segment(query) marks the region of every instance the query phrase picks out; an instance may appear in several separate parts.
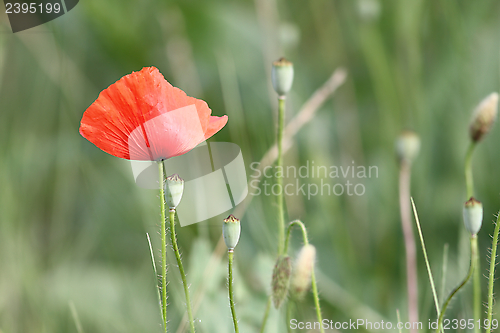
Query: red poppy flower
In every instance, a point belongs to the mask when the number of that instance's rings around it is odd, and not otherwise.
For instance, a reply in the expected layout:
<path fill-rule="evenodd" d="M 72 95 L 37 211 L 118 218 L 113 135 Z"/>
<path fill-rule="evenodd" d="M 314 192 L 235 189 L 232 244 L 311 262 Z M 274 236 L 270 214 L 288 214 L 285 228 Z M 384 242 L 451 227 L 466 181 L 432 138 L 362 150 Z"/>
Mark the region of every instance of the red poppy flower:
<path fill-rule="evenodd" d="M 204 101 L 188 96 L 181 90 L 171 85 L 155 67 L 149 67 L 125 76 L 100 93 L 99 97 L 85 112 L 81 121 L 80 134 L 102 150 L 117 157 L 132 160 L 159 160 L 166 159 L 186 153 L 219 131 L 227 122 L 227 116 L 211 116 L 211 110 Z"/>

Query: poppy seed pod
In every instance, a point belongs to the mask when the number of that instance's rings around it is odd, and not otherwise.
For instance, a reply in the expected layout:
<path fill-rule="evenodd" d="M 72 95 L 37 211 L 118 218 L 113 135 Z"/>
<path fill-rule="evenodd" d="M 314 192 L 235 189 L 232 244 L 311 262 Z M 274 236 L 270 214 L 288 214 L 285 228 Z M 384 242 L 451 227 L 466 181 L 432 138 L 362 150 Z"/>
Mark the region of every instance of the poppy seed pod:
<path fill-rule="evenodd" d="M 284 96 L 290 91 L 293 81 L 294 71 L 293 67 L 293 63 L 289 61 L 283 57 L 274 62 L 273 61 L 271 76 L 273 88 L 277 92 L 279 96 Z"/>
<path fill-rule="evenodd" d="M 476 108 L 473 113 L 472 118 L 470 124 L 470 136 L 472 141 L 476 142 L 480 141 L 485 134 L 489 132 L 497 117 L 498 109 L 498 100 L 499 98 L 498 93 L 494 92 L 489 95 L 484 99 L 480 103 Z"/>
<path fill-rule="evenodd" d="M 477 234 L 481 228 L 483 217 L 483 207 L 481 203 L 472 197 L 464 204 L 463 213 L 464 223 L 467 230 L 473 235 Z"/>
<path fill-rule="evenodd" d="M 404 162 L 411 164 L 414 160 L 418 154 L 420 149 L 420 138 L 415 132 L 411 131 L 404 131 L 399 136 L 396 141 L 396 152 L 400 162 L 406 161 Z"/>
<path fill-rule="evenodd" d="M 183 194 L 184 186 L 184 180 L 177 175 L 178 174 L 174 174 L 166 178 L 164 185 L 165 193 L 165 199 L 167 206 L 171 209 L 175 209 L 180 202 Z"/>
<path fill-rule="evenodd" d="M 316 248 L 312 245 L 308 244 L 308 245 L 303 246 L 298 255 L 295 263 L 294 268 L 293 274 L 291 282 L 291 289 L 293 296 L 300 300 L 304 297 L 307 290 L 308 290 L 311 283 L 311 278 L 314 267 L 316 252 Z"/>
<path fill-rule="evenodd" d="M 239 241 L 241 230 L 240 220 L 236 218 L 231 214 L 225 219 L 222 228 L 223 232 L 223 236 L 225 243 L 229 250 L 233 250 L 235 248 Z"/>
<path fill-rule="evenodd" d="M 285 300 L 288 294 L 289 287 L 292 270 L 292 265 L 291 260 L 289 256 L 280 256 L 277 260 L 275 266 L 273 270 L 272 281 L 272 297 L 273 303 L 276 309 L 280 307 Z"/>

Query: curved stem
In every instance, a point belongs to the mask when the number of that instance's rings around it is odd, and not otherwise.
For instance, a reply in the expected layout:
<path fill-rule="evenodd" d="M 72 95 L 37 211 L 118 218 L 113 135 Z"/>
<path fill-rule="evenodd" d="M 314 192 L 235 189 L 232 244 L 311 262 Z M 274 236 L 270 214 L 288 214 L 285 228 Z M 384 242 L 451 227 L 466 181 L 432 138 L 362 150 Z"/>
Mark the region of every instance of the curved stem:
<path fill-rule="evenodd" d="M 233 294 L 233 268 L 232 270 L 233 262 L 233 257 L 234 253 L 231 249 L 228 252 L 228 284 L 229 294 L 230 304 L 233 321 L 235 332 L 235 333 L 239 333 L 238 324 L 235 309 Z"/>
<path fill-rule="evenodd" d="M 492 332 L 491 325 L 493 305 L 493 297 L 495 276 L 496 258 L 497 254 L 498 238 L 500 230 L 500 213 L 499 211 L 497 218 L 493 235 L 493 239 L 492 243 L 490 265 L 489 272 L 488 295 L 487 319 L 487 323 L 491 326 L 486 328 L 486 333 Z"/>
<path fill-rule="evenodd" d="M 410 199 L 410 187 L 411 169 L 409 163 L 402 161 L 400 166 L 399 181 L 399 194 L 400 210 L 402 229 L 404 238 L 406 258 L 407 287 L 408 301 L 408 306 L 409 322 L 418 322 L 418 293 L 417 268 L 416 247 L 413 229 L 412 230 Z M 411 333 L 415 333 L 418 331 L 414 327 L 410 331 Z"/>
<path fill-rule="evenodd" d="M 170 209 L 169 212 L 170 213 L 169 220 L 170 220 L 171 238 L 173 249 L 177 260 L 178 266 L 183 284 L 185 294 L 187 310 L 191 333 L 195 332 L 193 315 L 192 312 L 188 286 L 184 269 L 181 259 L 177 243 L 175 231 L 175 209 Z"/>
<path fill-rule="evenodd" d="M 308 245 L 309 243 L 307 235 L 307 231 L 304 224 L 299 220 L 295 220 L 291 222 L 290 222 L 288 226 L 285 241 L 284 252 L 282 253 L 287 254 L 289 245 L 289 241 L 292 227 L 296 225 L 300 227 L 302 231 L 304 245 Z"/>
<path fill-rule="evenodd" d="M 165 208 L 164 185 L 164 166 L 163 161 L 158 161 L 159 171 L 160 196 L 161 204 L 161 240 L 162 268 L 161 266 L 162 274 L 162 284 L 161 293 L 162 315 L 164 327 L 165 332 L 167 332 L 167 302 L 166 304 L 167 296 L 167 269 L 166 256 L 167 258 L 166 249 L 166 213 Z"/>
<path fill-rule="evenodd" d="M 278 247 L 278 256 L 282 255 L 284 249 L 285 227 L 284 214 L 283 181 L 283 173 L 281 172 L 280 176 L 276 180 L 279 190 L 277 197 L 278 211 L 278 226 L 279 230 Z M 282 171 L 283 165 L 283 137 L 284 127 L 285 105 L 285 96 L 280 96 L 278 99 L 278 118 L 277 141 L 278 152 L 277 163 L 277 168 L 278 172 Z"/>
<path fill-rule="evenodd" d="M 466 156 L 465 159 L 465 175 L 467 194 L 467 199 L 471 199 L 469 198 L 473 196 L 473 186 L 472 163 L 472 157 L 476 144 L 473 142 L 471 142 L 467 150 Z"/>
<path fill-rule="evenodd" d="M 481 280 L 479 255 L 477 247 L 477 240 L 474 246 L 476 247 L 474 251 L 476 255 L 471 259 L 475 261 L 474 263 L 475 271 L 473 277 L 473 314 L 475 322 L 480 321 L 481 317 Z M 477 143 L 471 142 L 467 150 L 465 160 L 465 175 L 467 194 L 467 199 L 473 198 L 474 190 L 473 184 L 472 161 L 472 156 Z M 479 327 L 474 326 L 474 332 L 479 332 Z M 471 242 L 471 246 L 473 245 Z"/>
<path fill-rule="evenodd" d="M 324 333 L 324 329 L 322 324 L 322 317 L 317 285 L 314 268 L 314 266 L 311 273 L 311 284 L 312 290 L 315 306 L 316 311 L 317 319 L 320 324 L 320 333 Z M 299 220 L 295 220 L 288 224 L 287 235 L 285 242 L 284 251 L 285 255 L 288 251 L 289 240 L 291 232 L 292 227 L 296 225 L 300 227 L 302 232 L 304 245 L 308 245 L 309 243 L 308 238 L 307 231 L 304 224 Z"/>
<path fill-rule="evenodd" d="M 271 296 L 268 296 L 268 300 L 267 302 L 265 311 L 263 320 L 261 325 L 260 332 L 260 333 L 264 333 L 265 331 L 265 327 L 267 323 L 267 321 L 269 314 L 272 300 Z"/>
<path fill-rule="evenodd" d="M 442 325 L 445 313 L 448 306 L 453 297 L 457 294 L 459 290 L 465 286 L 470 279 L 473 274 L 475 267 L 475 262 L 474 258 L 476 255 L 475 251 L 477 247 L 477 238 L 474 234 L 471 238 L 471 256 L 470 265 L 468 273 L 466 277 L 459 286 L 454 289 L 450 294 L 444 303 L 441 310 L 438 321 L 438 327 L 435 333 L 437 333 L 442 329 Z"/>

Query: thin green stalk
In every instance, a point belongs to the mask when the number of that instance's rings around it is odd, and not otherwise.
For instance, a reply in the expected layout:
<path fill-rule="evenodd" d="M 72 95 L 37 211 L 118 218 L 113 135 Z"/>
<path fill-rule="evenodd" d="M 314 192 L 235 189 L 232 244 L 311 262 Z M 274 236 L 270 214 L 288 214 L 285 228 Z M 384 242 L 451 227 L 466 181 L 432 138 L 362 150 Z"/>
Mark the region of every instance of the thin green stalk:
<path fill-rule="evenodd" d="M 304 245 L 310 244 L 309 243 L 307 235 L 307 231 L 303 223 L 299 220 L 295 220 L 291 222 L 290 222 L 288 226 L 285 240 L 284 251 L 285 254 L 288 253 L 289 241 L 291 233 L 292 227 L 294 226 L 298 226 L 301 228 L 303 237 L 303 241 Z"/>
<path fill-rule="evenodd" d="M 235 309 L 233 294 L 233 268 L 232 270 L 233 262 L 233 258 L 234 254 L 233 250 L 228 250 L 228 284 L 229 294 L 230 304 L 233 321 L 235 332 L 235 333 L 239 333 L 238 324 Z"/>
<path fill-rule="evenodd" d="M 324 333 L 324 329 L 322 323 L 322 317 L 319 299 L 315 274 L 314 267 L 311 274 L 311 283 L 313 294 L 316 311 L 317 319 L 320 324 L 320 333 Z"/>
<path fill-rule="evenodd" d="M 287 303 L 286 317 L 287 327 L 287 331 L 288 333 L 292 333 L 292 329 L 290 325 L 290 323 L 292 319 L 293 313 L 292 309 L 293 301 L 289 300 Z"/>
<path fill-rule="evenodd" d="M 467 150 L 467 151 L 465 159 L 465 177 L 466 181 L 467 199 L 470 199 L 473 195 L 473 186 L 472 163 L 472 157 L 476 144 L 473 142 L 471 142 Z"/>
<path fill-rule="evenodd" d="M 269 316 L 272 299 L 271 296 L 268 296 L 268 300 L 267 302 L 265 311 L 261 326 L 260 333 L 264 333 L 265 331 L 265 327 L 267 323 L 267 320 Z"/>
<path fill-rule="evenodd" d="M 471 235 L 471 256 L 470 265 L 468 273 L 466 277 L 459 286 L 454 289 L 443 304 L 439 317 L 438 322 L 438 328 L 435 333 L 437 333 L 441 330 L 445 313 L 448 306 L 453 297 L 457 294 L 459 290 L 465 286 L 472 276 L 475 268 L 475 260 L 473 259 L 476 255 L 475 250 L 477 247 L 477 239 L 476 235 Z"/>
<path fill-rule="evenodd" d="M 480 262 L 478 245 L 477 240 L 477 236 L 473 242 L 471 237 L 471 247 L 474 246 L 474 255 L 472 258 L 474 261 L 474 271 L 472 279 L 473 279 L 473 309 L 474 321 L 477 322 L 481 320 L 481 310 L 482 306 L 481 297 L 481 285 Z M 480 329 L 479 325 L 475 325 L 474 330 L 475 333 L 479 333 Z"/>
<path fill-rule="evenodd" d="M 322 324 L 322 317 L 317 285 L 314 268 L 313 269 L 311 275 L 311 284 L 316 311 L 317 319 L 320 324 L 320 333 L 324 333 L 324 329 Z M 300 227 L 302 232 L 304 245 L 308 245 L 309 243 L 308 238 L 307 231 L 304 224 L 299 220 L 293 220 L 289 225 L 287 231 L 287 236 L 285 240 L 284 253 L 288 252 L 289 239 L 290 237 L 292 227 L 296 225 Z"/>
<path fill-rule="evenodd" d="M 164 185 L 164 166 L 163 161 L 158 161 L 159 171 L 160 198 L 161 204 L 161 243 L 162 265 L 162 296 L 161 300 L 162 308 L 162 313 L 164 328 L 165 332 L 167 332 L 167 289 L 167 268 L 166 237 L 166 213 L 165 208 Z"/>
<path fill-rule="evenodd" d="M 279 229 L 278 250 L 278 256 L 281 256 L 284 252 L 285 225 L 284 214 L 283 177 L 282 173 L 276 179 L 279 189 L 277 197 L 278 203 L 278 224 Z M 278 152 L 277 163 L 277 170 L 281 170 L 283 166 L 283 147 L 282 147 L 284 128 L 285 106 L 285 96 L 279 96 L 278 99 L 278 118 L 277 141 Z"/>
<path fill-rule="evenodd" d="M 432 292 L 434 300 L 437 313 L 438 316 L 440 316 L 440 312 L 439 303 L 433 276 L 428 258 L 426 249 L 422 232 L 417 212 L 413 199 L 414 198 L 411 198 L 411 202 L 416 222 L 423 253 L 430 282 Z"/>
<path fill-rule="evenodd" d="M 448 254 L 449 249 L 449 245 L 447 242 L 444 246 L 443 255 L 442 274 L 441 281 L 440 296 L 439 298 L 442 302 L 444 298 L 447 274 Z"/>
<path fill-rule="evenodd" d="M 169 220 L 170 220 L 171 238 L 173 249 L 176 256 L 178 266 L 183 284 L 185 294 L 188 317 L 190 328 L 191 333 L 195 332 L 193 315 L 192 312 L 188 286 L 185 273 L 180 254 L 177 243 L 175 231 L 175 209 L 170 209 L 169 212 L 170 213 Z"/>
<path fill-rule="evenodd" d="M 499 211 L 497 218 L 493 235 L 493 239 L 492 243 L 490 263 L 489 273 L 488 294 L 487 320 L 490 327 L 486 329 L 486 333 L 492 332 L 491 325 L 493 305 L 493 301 L 494 301 L 493 297 L 495 276 L 496 258 L 497 254 L 498 238 L 500 230 L 500 213 Z"/>
<path fill-rule="evenodd" d="M 479 252 L 477 246 L 477 240 L 474 245 L 475 247 L 475 256 L 471 259 L 474 260 L 475 271 L 473 275 L 473 311 L 474 321 L 476 322 L 480 321 L 481 317 L 481 279 L 480 270 L 481 272 L 479 257 Z M 469 145 L 466 153 L 465 162 L 465 175 L 467 195 L 467 199 L 473 198 L 474 190 L 473 184 L 472 163 L 472 157 L 474 150 L 476 146 L 476 143 L 472 141 Z M 474 326 L 474 332 L 477 333 L 479 332 L 479 326 Z M 471 242 L 471 246 L 473 245 Z"/>

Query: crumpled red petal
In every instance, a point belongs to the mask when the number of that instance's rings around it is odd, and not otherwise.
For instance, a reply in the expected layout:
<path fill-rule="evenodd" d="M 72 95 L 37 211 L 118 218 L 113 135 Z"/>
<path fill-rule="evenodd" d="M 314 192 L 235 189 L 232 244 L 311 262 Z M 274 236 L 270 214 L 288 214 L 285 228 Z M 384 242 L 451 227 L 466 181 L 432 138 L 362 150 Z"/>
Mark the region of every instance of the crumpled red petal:
<path fill-rule="evenodd" d="M 155 67 L 149 67 L 125 76 L 100 93 L 99 97 L 85 112 L 81 121 L 80 131 L 81 135 L 107 153 L 124 159 L 143 160 L 159 160 L 181 155 L 187 152 L 219 131 L 227 122 L 227 116 L 219 117 L 211 116 L 211 110 L 204 101 L 188 96 L 181 90 L 174 87 L 164 79 L 163 75 Z"/>

